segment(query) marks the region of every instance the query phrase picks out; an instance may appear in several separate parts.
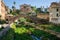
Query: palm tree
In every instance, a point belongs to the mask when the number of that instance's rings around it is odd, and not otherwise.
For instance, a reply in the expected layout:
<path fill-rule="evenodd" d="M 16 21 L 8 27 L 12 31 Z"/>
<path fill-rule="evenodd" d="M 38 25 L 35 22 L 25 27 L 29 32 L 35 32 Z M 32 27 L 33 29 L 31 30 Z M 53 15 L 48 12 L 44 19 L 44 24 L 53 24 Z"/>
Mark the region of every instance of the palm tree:
<path fill-rule="evenodd" d="M 13 3 L 12 10 L 12 14 L 15 14 L 16 10 L 15 6 L 16 4 L 15 0 Z"/>
<path fill-rule="evenodd" d="M 16 2 L 14 0 L 12 8 L 14 11 L 15 9 Z"/>
<path fill-rule="evenodd" d="M 13 9 L 16 7 L 12 6 L 12 10 Z"/>
<path fill-rule="evenodd" d="M 13 3 L 15 7 L 16 2 L 14 1 Z"/>

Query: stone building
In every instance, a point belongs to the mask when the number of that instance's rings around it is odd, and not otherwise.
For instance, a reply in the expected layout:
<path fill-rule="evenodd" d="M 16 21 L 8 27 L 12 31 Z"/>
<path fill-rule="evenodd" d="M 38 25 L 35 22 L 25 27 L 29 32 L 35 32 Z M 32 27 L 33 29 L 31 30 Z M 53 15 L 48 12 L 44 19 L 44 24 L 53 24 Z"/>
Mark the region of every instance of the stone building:
<path fill-rule="evenodd" d="M 7 8 L 3 1 L 4 0 L 0 0 L 0 19 L 5 20 L 5 19 L 7 12 Z"/>
<path fill-rule="evenodd" d="M 60 23 L 60 3 L 54 2 L 52 2 L 49 8 L 49 22 L 56 23 L 56 24 Z"/>
<path fill-rule="evenodd" d="M 30 13 L 32 10 L 30 5 L 24 4 L 19 6 L 21 7 L 20 8 L 21 12 L 26 13 Z"/>

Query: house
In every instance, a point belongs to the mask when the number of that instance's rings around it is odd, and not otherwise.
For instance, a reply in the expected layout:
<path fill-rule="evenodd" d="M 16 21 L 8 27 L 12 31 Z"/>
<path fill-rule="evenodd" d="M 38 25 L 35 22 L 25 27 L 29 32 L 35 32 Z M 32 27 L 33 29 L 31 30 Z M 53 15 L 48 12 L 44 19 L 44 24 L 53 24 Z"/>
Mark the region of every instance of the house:
<path fill-rule="evenodd" d="M 56 24 L 60 24 L 60 3 L 54 2 L 52 2 L 49 8 L 49 22 L 56 23 Z"/>
<path fill-rule="evenodd" d="M 7 14 L 7 9 L 5 8 L 7 8 L 3 1 L 4 0 L 0 0 L 0 18 L 1 20 L 5 20 L 5 18 Z"/>
<path fill-rule="evenodd" d="M 20 8 L 21 12 L 26 13 L 30 13 L 32 10 L 30 5 L 24 4 L 19 6 L 21 7 Z"/>

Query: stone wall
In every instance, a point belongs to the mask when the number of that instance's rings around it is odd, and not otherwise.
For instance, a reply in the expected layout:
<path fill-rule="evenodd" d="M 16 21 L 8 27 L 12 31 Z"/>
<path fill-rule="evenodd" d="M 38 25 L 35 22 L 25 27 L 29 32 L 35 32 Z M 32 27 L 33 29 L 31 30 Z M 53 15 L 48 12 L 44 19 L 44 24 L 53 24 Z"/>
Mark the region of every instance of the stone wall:
<path fill-rule="evenodd" d="M 38 16 L 37 17 L 42 19 L 46 19 L 49 20 L 49 14 L 47 14 L 40 13 L 36 15 Z"/>

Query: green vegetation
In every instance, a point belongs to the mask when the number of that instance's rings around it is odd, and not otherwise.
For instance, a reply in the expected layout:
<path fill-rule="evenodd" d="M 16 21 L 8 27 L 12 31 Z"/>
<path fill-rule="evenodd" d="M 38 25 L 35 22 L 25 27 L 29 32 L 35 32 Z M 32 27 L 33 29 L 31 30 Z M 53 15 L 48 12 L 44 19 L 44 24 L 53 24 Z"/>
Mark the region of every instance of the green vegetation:
<path fill-rule="evenodd" d="M 27 32 L 28 30 L 26 28 L 22 27 L 18 28 L 16 28 L 15 33 L 14 39 L 17 40 L 33 40 L 31 36 L 31 34 L 30 36 Z"/>
<path fill-rule="evenodd" d="M 60 32 L 60 26 L 58 26 L 52 25 L 51 27 L 47 27 L 47 29 L 54 30 L 52 31 Z"/>
<path fill-rule="evenodd" d="M 52 30 L 58 32 L 60 32 L 60 26 L 59 26 L 52 24 L 47 24 L 45 25 L 40 25 L 41 28 L 46 28 L 44 29 Z"/>
<path fill-rule="evenodd" d="M 39 38 L 39 37 L 43 37 L 43 40 L 49 40 L 47 39 L 53 40 L 57 40 L 57 37 L 54 35 L 53 35 L 41 30 L 35 29 L 32 33 Z"/>
<path fill-rule="evenodd" d="M 19 19 L 21 23 L 22 22 L 26 22 L 26 19 L 22 17 L 22 18 Z"/>
<path fill-rule="evenodd" d="M 3 40 L 33 40 L 33 39 L 29 33 L 31 33 L 37 37 L 39 37 L 37 38 L 43 37 L 42 40 L 49 40 L 47 39 L 54 40 L 58 40 L 58 38 L 54 35 L 48 33 L 44 31 L 33 28 L 31 25 L 22 25 L 22 24 L 18 26 L 19 25 L 13 24 L 12 27 L 8 32 L 2 39 Z"/>
<path fill-rule="evenodd" d="M 0 27 L 0 32 L 2 30 Z"/>
<path fill-rule="evenodd" d="M 15 30 L 11 29 L 7 32 L 7 34 L 2 37 L 1 40 L 13 40 L 14 38 L 14 31 Z"/>
<path fill-rule="evenodd" d="M 38 38 L 42 37 L 42 40 L 49 40 L 47 39 L 52 40 L 56 40 L 60 39 L 56 37 L 56 36 L 46 32 L 42 30 L 37 29 L 32 26 L 27 24 L 26 25 L 23 23 L 27 21 L 25 18 L 21 18 L 17 21 L 22 23 L 20 24 L 15 23 L 11 25 L 11 29 L 8 31 L 6 35 L 2 37 L 2 40 L 33 40 L 32 36 L 31 35 L 31 34 L 37 37 Z M 38 25 L 43 28 L 45 27 L 47 29 L 51 29 L 52 31 L 52 28 L 55 29 L 52 27 L 56 27 L 54 25 L 48 24 L 49 25 L 45 24 L 47 25 Z M 56 30 L 58 29 L 57 27 Z M 27 20 L 29 21 L 31 20 Z"/>
<path fill-rule="evenodd" d="M 40 26 L 42 28 L 49 29 L 47 30 L 52 30 L 58 32 L 60 32 L 60 26 L 59 25 L 49 24 L 41 24 L 37 26 Z M 20 21 L 24 22 L 28 21 L 26 22 L 34 23 L 30 20 L 25 18 L 20 18 Z"/>
<path fill-rule="evenodd" d="M 7 22 L 4 20 L 0 20 L 0 24 L 3 24 Z"/>

